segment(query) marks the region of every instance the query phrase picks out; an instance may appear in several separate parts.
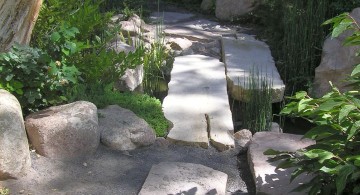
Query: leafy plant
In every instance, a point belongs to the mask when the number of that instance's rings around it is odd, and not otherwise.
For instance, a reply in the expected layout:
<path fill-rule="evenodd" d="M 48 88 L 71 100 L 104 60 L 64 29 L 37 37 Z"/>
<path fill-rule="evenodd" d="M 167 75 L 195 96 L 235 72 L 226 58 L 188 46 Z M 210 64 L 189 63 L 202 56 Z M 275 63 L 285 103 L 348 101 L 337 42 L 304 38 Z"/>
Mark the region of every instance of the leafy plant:
<path fill-rule="evenodd" d="M 246 91 L 245 94 L 241 94 L 246 101 L 243 102 L 240 109 L 242 113 L 242 127 L 250 130 L 253 134 L 260 131 L 266 131 L 271 128 L 272 116 L 272 81 L 267 80 L 267 75 L 262 75 L 258 69 L 254 68 L 254 69 L 250 71 L 248 79 L 244 81 L 244 87 Z"/>
<path fill-rule="evenodd" d="M 315 140 L 316 144 L 295 152 L 282 152 L 271 150 L 267 151 L 263 154 L 276 155 L 272 160 L 283 160 L 277 168 L 296 167 L 291 176 L 291 181 L 302 173 L 312 173 L 314 177 L 307 183 L 298 187 L 293 191 L 300 191 L 306 189 L 310 189 L 309 194 L 360 194 L 360 124 L 360 87 L 359 83 L 360 79 L 360 64 L 355 67 L 350 76 L 355 83 L 355 90 L 342 93 L 333 85 L 331 92 L 318 99 L 314 99 L 308 96 L 306 92 L 298 92 L 295 96 L 291 97 L 292 102 L 287 105 L 280 114 L 302 117 L 317 125 L 303 136 Z M 325 24 L 333 24 L 332 36 L 338 36 L 346 30 L 352 30 L 353 34 L 345 40 L 345 45 L 360 45 L 360 28 L 358 23 L 354 20 L 350 14 L 345 13 L 341 15 L 325 22 Z"/>
<path fill-rule="evenodd" d="M 163 23 L 163 18 L 156 22 L 155 42 L 151 44 L 150 48 L 148 48 L 144 56 L 144 79 L 143 81 L 144 91 L 148 94 L 152 96 L 158 91 L 163 88 L 161 84 L 166 80 L 164 72 L 165 72 L 172 68 L 172 63 L 173 65 L 174 58 L 170 52 L 165 46 L 165 37 L 163 33 L 164 28 Z"/>
<path fill-rule="evenodd" d="M 161 102 L 157 99 L 144 94 L 128 93 L 122 93 L 113 90 L 113 85 L 109 84 L 105 85 L 100 83 L 94 84 L 89 85 L 80 84 L 74 87 L 69 91 L 68 95 L 69 101 L 84 100 L 92 102 L 99 108 L 102 108 L 108 105 L 116 104 L 124 108 L 128 109 L 132 111 L 137 115 L 145 120 L 155 131 L 157 136 L 165 136 L 169 127 L 169 123 L 164 116 L 162 109 Z"/>
<path fill-rule="evenodd" d="M 65 100 L 63 94 L 65 89 L 68 85 L 77 83 L 77 78 L 79 73 L 76 67 L 67 65 L 64 61 L 54 61 L 48 54 L 38 49 L 15 44 L 9 52 L 0 54 L 0 87 L 14 94 L 19 100 L 23 108 L 27 111 L 59 103 Z"/>
<path fill-rule="evenodd" d="M 9 195 L 10 194 L 10 190 L 7 188 L 0 187 L 0 195 Z"/>

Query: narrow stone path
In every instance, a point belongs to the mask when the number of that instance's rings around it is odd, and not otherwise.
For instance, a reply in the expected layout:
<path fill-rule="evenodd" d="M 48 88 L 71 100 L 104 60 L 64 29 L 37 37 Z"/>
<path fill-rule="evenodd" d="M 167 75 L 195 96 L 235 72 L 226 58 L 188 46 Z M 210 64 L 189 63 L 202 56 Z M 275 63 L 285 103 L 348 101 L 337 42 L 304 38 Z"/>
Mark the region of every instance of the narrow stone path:
<path fill-rule="evenodd" d="M 173 123 L 173 127 L 168 134 L 167 139 L 173 142 L 188 145 L 194 145 L 207 148 L 209 144 L 209 139 L 218 150 L 223 151 L 234 146 L 234 142 L 229 132 L 233 130 L 233 126 L 232 117 L 229 104 L 226 85 L 225 69 L 224 64 L 215 58 L 201 55 L 190 55 L 186 56 L 176 57 L 171 75 L 171 80 L 169 84 L 169 91 L 168 95 L 164 100 L 163 106 L 165 117 Z"/>

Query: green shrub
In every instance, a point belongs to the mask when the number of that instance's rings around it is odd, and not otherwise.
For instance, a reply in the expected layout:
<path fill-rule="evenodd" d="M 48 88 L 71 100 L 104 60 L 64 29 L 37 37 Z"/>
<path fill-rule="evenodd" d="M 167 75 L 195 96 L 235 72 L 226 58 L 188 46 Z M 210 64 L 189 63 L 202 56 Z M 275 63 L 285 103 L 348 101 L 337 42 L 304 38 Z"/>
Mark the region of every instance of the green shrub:
<path fill-rule="evenodd" d="M 137 115 L 145 120 L 155 131 L 157 136 L 165 136 L 169 127 L 169 123 L 164 116 L 162 109 L 161 102 L 157 99 L 144 94 L 128 93 L 121 93 L 113 90 L 112 84 L 107 85 L 99 84 L 93 84 L 91 85 L 78 85 L 72 89 L 68 96 L 70 101 L 83 100 L 92 102 L 100 108 L 102 108 L 108 105 L 112 105 L 116 104 L 124 108 L 128 109 L 132 111 Z"/>
<path fill-rule="evenodd" d="M 271 161 L 283 160 L 277 167 L 282 168 L 296 167 L 291 176 L 291 181 L 302 173 L 312 173 L 314 177 L 311 180 L 295 189 L 293 191 L 301 191 L 305 189 L 310 189 L 309 194 L 360 194 L 360 110 L 360 64 L 353 69 L 350 79 L 353 82 L 355 90 L 341 93 L 336 87 L 332 86 L 332 91 L 321 98 L 315 99 L 308 96 L 306 92 L 298 92 L 295 96 L 291 97 L 292 102 L 286 105 L 281 114 L 294 116 L 304 118 L 317 125 L 303 136 L 315 140 L 315 144 L 295 152 L 281 152 L 272 150 L 268 150 L 263 154 L 276 155 Z M 347 12 L 326 22 L 325 24 L 334 24 L 332 35 L 336 37 L 346 30 L 351 29 L 354 33 L 344 41 L 346 45 L 360 45 L 360 26 Z"/>
<path fill-rule="evenodd" d="M 55 61 L 46 53 L 38 49 L 25 46 L 22 46 L 15 44 L 9 52 L 0 54 L 0 87 L 14 94 L 18 99 L 22 107 L 27 111 L 35 110 L 62 102 L 67 99 L 62 95 L 68 85 L 77 83 L 77 78 L 79 74 L 78 70 L 73 66 L 68 64 L 60 59 L 60 61 Z"/>

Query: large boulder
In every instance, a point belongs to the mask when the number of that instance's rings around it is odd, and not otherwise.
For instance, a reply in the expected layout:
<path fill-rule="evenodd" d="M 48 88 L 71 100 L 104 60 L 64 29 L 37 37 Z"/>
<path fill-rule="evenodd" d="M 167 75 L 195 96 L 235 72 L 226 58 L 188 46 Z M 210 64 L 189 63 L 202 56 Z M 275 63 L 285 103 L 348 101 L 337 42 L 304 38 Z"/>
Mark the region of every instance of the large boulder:
<path fill-rule="evenodd" d="M 350 31 L 346 31 L 337 38 L 333 38 L 329 37 L 325 40 L 323 48 L 322 57 L 320 65 L 315 69 L 315 76 L 313 88 L 312 95 L 316 97 L 320 97 L 324 95 L 331 90 L 330 81 L 337 87 L 342 91 L 346 91 L 351 89 L 345 85 L 349 85 L 344 79 L 348 78 L 353 69 L 355 65 L 360 63 L 360 57 L 355 54 L 360 50 L 360 46 L 344 46 L 343 44 L 346 37 L 353 33 Z M 356 19 L 360 23 L 360 8 L 355 8 L 351 13 L 352 17 Z"/>
<path fill-rule="evenodd" d="M 216 0 L 216 5 L 215 14 L 218 19 L 223 20 L 230 20 L 248 13 L 255 9 L 258 5 L 259 4 L 259 0 Z"/>
<path fill-rule="evenodd" d="M 201 10 L 205 12 L 211 12 L 211 11 L 215 5 L 215 1 L 213 0 L 202 0 L 201 6 Z"/>
<path fill-rule="evenodd" d="M 155 142 L 156 136 L 154 130 L 142 119 L 137 116 L 131 111 L 120 107 L 116 105 L 111 105 L 103 109 L 99 109 L 99 127 L 101 130 L 101 141 L 104 145 L 116 150 L 132 150 L 144 146 L 149 146 Z"/>
<path fill-rule="evenodd" d="M 25 130 L 21 107 L 17 99 L 11 94 L 5 90 L 0 89 L 0 180 L 11 178 L 16 178 L 25 174 L 28 169 L 30 168 L 31 164 L 29 148 L 26 132 Z"/>
<path fill-rule="evenodd" d="M 100 140 L 100 134 L 98 126 L 98 120 L 97 109 L 95 105 L 89 102 L 83 101 L 79 101 L 64 105 L 51 107 L 42 111 L 30 115 L 26 118 L 25 125 L 31 143 L 38 153 L 49 158 L 63 160 L 68 160 L 92 154 L 98 147 Z"/>

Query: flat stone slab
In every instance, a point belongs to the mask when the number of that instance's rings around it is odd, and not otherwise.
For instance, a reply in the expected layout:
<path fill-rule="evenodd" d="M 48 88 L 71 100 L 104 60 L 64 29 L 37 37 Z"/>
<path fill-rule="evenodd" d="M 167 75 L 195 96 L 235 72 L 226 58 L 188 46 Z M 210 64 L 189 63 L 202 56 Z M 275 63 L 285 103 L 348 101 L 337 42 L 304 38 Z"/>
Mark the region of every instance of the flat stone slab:
<path fill-rule="evenodd" d="M 224 173 L 202 165 L 198 164 L 175 162 L 162 162 L 157 165 L 153 165 L 147 178 L 139 194 L 140 195 L 147 195 L 154 194 L 158 195 L 179 194 L 186 194 L 197 195 L 210 194 L 225 195 L 227 180 L 228 176 Z"/>
<path fill-rule="evenodd" d="M 208 31 L 198 30 L 200 29 L 194 29 L 189 27 L 177 26 L 168 26 L 164 31 L 164 33 L 168 36 L 175 37 L 186 38 L 192 41 L 206 42 L 211 42 L 215 40 L 217 40 L 221 38 L 221 35 L 219 34 Z"/>
<path fill-rule="evenodd" d="M 271 163 L 267 161 L 270 156 L 265 155 L 262 153 L 268 149 L 272 149 L 282 151 L 295 151 L 299 149 L 304 148 L 315 143 L 314 141 L 307 139 L 301 139 L 303 135 L 298 135 L 282 133 L 270 132 L 256 132 L 251 141 L 248 152 L 248 159 L 251 171 L 253 175 L 254 180 L 256 184 L 256 190 L 257 194 L 271 194 L 275 195 L 284 194 L 308 194 L 304 192 L 300 193 L 290 192 L 302 183 L 310 181 L 312 177 L 304 174 L 299 176 L 290 183 L 290 179 L 293 169 L 281 169 L 275 170 L 276 166 L 282 161 L 271 162 Z"/>
<path fill-rule="evenodd" d="M 224 64 L 215 58 L 201 55 L 188 55 L 186 56 L 176 57 L 171 74 L 171 80 L 169 84 L 169 89 L 168 96 L 164 98 L 163 106 L 165 117 L 173 123 L 173 127 L 168 134 L 167 139 L 173 142 L 188 145 L 193 145 L 207 148 L 210 140 L 218 150 L 222 151 L 234 146 L 234 139 L 227 133 L 233 129 L 232 115 L 230 109 L 227 92 L 225 72 Z"/>
<path fill-rule="evenodd" d="M 165 24 L 172 24 L 182 22 L 182 21 L 186 21 L 194 17 L 195 15 L 190 13 L 186 13 L 170 12 L 154 12 L 150 15 L 150 19 L 153 21 L 161 21 Z"/>
<path fill-rule="evenodd" d="M 260 77 L 265 78 L 270 83 L 272 83 L 272 103 L 283 101 L 285 86 L 276 68 L 269 46 L 265 43 L 256 39 L 252 36 L 244 34 L 238 34 L 236 38 L 230 37 L 222 37 L 223 59 L 226 66 L 228 84 L 230 92 L 233 98 L 242 101 L 249 101 L 247 96 L 248 92 L 248 80 L 251 72 L 259 72 Z"/>

